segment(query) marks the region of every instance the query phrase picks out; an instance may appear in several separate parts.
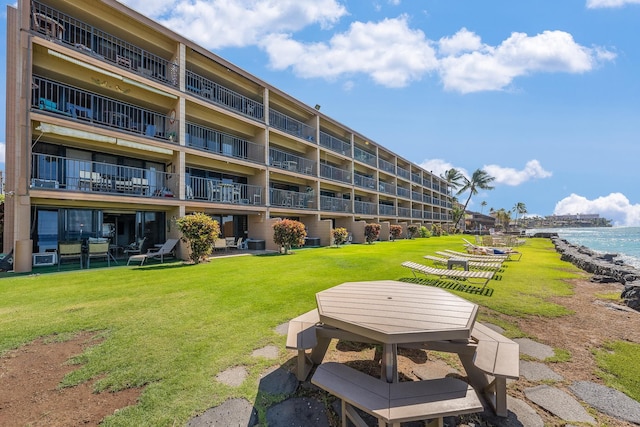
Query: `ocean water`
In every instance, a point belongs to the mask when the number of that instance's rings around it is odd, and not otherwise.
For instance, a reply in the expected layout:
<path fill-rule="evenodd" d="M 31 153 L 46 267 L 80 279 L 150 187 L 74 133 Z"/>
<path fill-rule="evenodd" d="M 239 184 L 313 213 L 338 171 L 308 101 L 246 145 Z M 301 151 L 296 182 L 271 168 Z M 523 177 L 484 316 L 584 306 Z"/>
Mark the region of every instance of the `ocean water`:
<path fill-rule="evenodd" d="M 614 253 L 619 255 L 618 259 L 622 260 L 625 263 L 640 269 L 640 227 L 607 227 L 603 228 L 569 228 L 537 229 L 527 230 L 527 235 L 531 235 L 538 231 L 549 232 L 555 232 L 562 238 L 575 245 L 582 245 L 600 253 Z"/>

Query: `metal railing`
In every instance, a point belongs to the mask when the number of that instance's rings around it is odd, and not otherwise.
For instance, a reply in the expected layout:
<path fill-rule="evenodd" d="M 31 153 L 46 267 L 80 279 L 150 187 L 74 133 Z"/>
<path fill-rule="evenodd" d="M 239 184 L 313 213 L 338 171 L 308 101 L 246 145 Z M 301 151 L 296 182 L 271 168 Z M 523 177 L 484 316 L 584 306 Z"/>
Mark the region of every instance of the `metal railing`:
<path fill-rule="evenodd" d="M 412 191 L 411 194 L 411 199 L 413 200 L 422 202 L 423 197 L 422 193 L 420 193 L 416 191 Z"/>
<path fill-rule="evenodd" d="M 397 196 L 405 198 L 410 198 L 411 192 L 410 190 L 402 187 L 397 187 Z"/>
<path fill-rule="evenodd" d="M 377 215 L 377 204 L 375 203 L 361 201 L 355 200 L 354 203 L 354 211 L 356 214 L 373 215 Z"/>
<path fill-rule="evenodd" d="M 396 169 L 394 164 L 390 162 L 380 158 L 379 160 L 378 158 L 378 168 L 386 172 L 390 173 L 394 175 L 396 174 Z"/>
<path fill-rule="evenodd" d="M 316 172 L 316 162 L 305 158 L 272 148 L 269 148 L 269 165 L 275 167 L 286 170 L 311 176 L 315 176 Z"/>
<path fill-rule="evenodd" d="M 385 205 L 380 203 L 378 207 L 379 211 L 379 215 L 394 216 L 396 215 L 396 210 L 395 206 Z"/>
<path fill-rule="evenodd" d="M 433 203 L 432 201 L 432 197 L 427 195 L 424 195 L 423 198 L 423 203 L 431 204 Z"/>
<path fill-rule="evenodd" d="M 373 178 L 356 173 L 354 173 L 354 185 L 359 187 L 366 188 L 373 190 L 375 190 L 376 186 L 376 182 L 375 178 Z"/>
<path fill-rule="evenodd" d="M 300 121 L 290 117 L 273 109 L 269 109 L 269 124 L 270 126 L 292 135 L 308 141 L 315 142 L 315 137 L 316 129 Z"/>
<path fill-rule="evenodd" d="M 178 85 L 179 68 L 177 64 L 165 59 L 92 26 L 38 2 L 32 0 L 31 5 L 32 10 L 31 29 L 36 32 L 52 40 L 72 46 L 85 54 L 111 63 L 145 77 L 173 87 Z"/>
<path fill-rule="evenodd" d="M 128 196 L 155 197 L 176 197 L 170 174 L 150 168 L 146 169 L 82 160 L 72 158 L 33 153 L 32 160 L 31 189 L 40 189 L 65 190 L 101 193 Z"/>
<path fill-rule="evenodd" d="M 264 205 L 263 195 L 263 187 L 239 183 L 235 183 L 198 177 L 188 177 L 185 189 L 186 199 L 201 200 L 217 203 L 245 205 Z"/>
<path fill-rule="evenodd" d="M 326 164 L 322 163 L 320 165 L 320 177 L 325 178 L 336 181 L 348 183 L 351 183 L 351 172 Z"/>
<path fill-rule="evenodd" d="M 372 153 L 366 151 L 358 147 L 354 147 L 354 159 L 372 166 L 376 167 L 377 163 L 376 155 Z"/>
<path fill-rule="evenodd" d="M 398 176 L 408 180 L 409 178 L 410 180 L 410 174 L 409 170 L 403 168 L 399 166 L 396 168 L 397 174 Z"/>
<path fill-rule="evenodd" d="M 411 209 L 409 208 L 403 207 L 399 207 L 397 208 L 398 216 L 401 217 L 407 217 L 407 218 L 411 217 Z"/>
<path fill-rule="evenodd" d="M 251 118 L 262 121 L 264 118 L 264 106 L 262 102 L 249 98 L 189 70 L 187 70 L 185 80 L 185 90 L 200 97 Z"/>
<path fill-rule="evenodd" d="M 316 200 L 314 194 L 310 192 L 299 192 L 270 188 L 270 206 L 289 207 L 299 209 L 316 209 Z"/>
<path fill-rule="evenodd" d="M 419 173 L 416 173 L 412 172 L 411 175 L 411 181 L 415 183 L 420 184 L 422 183 L 422 179 Z"/>
<path fill-rule="evenodd" d="M 320 195 L 320 209 L 324 211 L 329 211 L 340 212 L 351 213 L 352 208 L 351 207 L 352 203 L 350 199 L 345 199 Z"/>
<path fill-rule="evenodd" d="M 31 107 L 41 111 L 67 117 L 71 119 L 86 121 L 108 127 L 153 138 L 177 143 L 179 125 L 177 120 L 170 119 L 166 114 L 156 112 L 77 88 L 37 76 L 33 76 L 32 83 Z"/>
<path fill-rule="evenodd" d="M 386 183 L 382 181 L 378 181 L 378 190 L 381 192 L 388 194 L 395 195 L 396 191 L 395 190 L 396 187 L 395 184 Z"/>
<path fill-rule="evenodd" d="M 423 219 L 429 220 L 433 219 L 433 213 L 431 212 L 424 212 L 423 215 Z"/>
<path fill-rule="evenodd" d="M 260 163 L 264 163 L 264 154 L 265 150 L 264 146 L 259 145 L 238 137 L 192 123 L 187 121 L 185 131 L 185 138 L 187 146 L 226 156 Z"/>
<path fill-rule="evenodd" d="M 412 218 L 419 218 L 421 219 L 423 217 L 422 212 L 423 214 L 422 210 L 416 209 L 412 209 L 412 210 L 411 214 Z"/>
<path fill-rule="evenodd" d="M 327 148 L 333 151 L 351 157 L 351 144 L 347 142 L 343 141 L 324 132 L 320 131 L 319 145 L 325 148 Z"/>

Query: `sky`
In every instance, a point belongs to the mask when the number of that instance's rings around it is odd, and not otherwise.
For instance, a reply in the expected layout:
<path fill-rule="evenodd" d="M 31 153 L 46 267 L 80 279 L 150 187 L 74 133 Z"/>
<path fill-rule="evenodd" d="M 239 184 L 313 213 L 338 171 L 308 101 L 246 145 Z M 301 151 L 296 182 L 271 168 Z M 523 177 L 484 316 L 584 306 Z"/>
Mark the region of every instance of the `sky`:
<path fill-rule="evenodd" d="M 524 203 L 528 216 L 596 213 L 620 226 L 640 226 L 640 188 L 638 184 L 640 149 L 640 0 L 356 0 L 119 0 L 308 105 L 320 105 L 321 112 L 410 161 L 438 175 L 453 167 L 468 176 L 480 168 L 494 178 L 492 190 L 478 190 L 467 209 L 483 213 Z M 5 82 L 6 50 L 0 43 L 1 79 Z M 0 135 L 0 167 L 4 168 L 4 132 Z M 0 34 L 6 34 L 6 6 L 2 9 Z M 4 131 L 6 116 L 2 111 L 0 128 Z M 462 193 L 458 200 L 465 202 L 469 193 Z M 1 83 L 0 95 L 4 100 L 5 84 Z"/>

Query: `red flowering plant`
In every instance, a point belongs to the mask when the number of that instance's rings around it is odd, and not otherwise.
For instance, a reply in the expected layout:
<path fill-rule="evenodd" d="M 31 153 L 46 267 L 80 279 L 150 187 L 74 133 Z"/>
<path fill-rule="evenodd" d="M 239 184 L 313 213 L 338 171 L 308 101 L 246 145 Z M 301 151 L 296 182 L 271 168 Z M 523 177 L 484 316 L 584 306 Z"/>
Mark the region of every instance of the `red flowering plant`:
<path fill-rule="evenodd" d="M 346 228 L 336 228 L 332 230 L 332 235 L 334 243 L 337 247 L 346 242 L 348 237 L 348 232 Z"/>
<path fill-rule="evenodd" d="M 381 227 L 380 224 L 373 223 L 371 224 L 366 224 L 364 234 L 365 232 L 365 239 L 368 244 L 372 244 L 373 242 L 379 238 L 379 235 Z"/>
<path fill-rule="evenodd" d="M 402 226 L 398 225 L 390 225 L 390 232 L 392 240 L 394 240 L 400 237 L 403 231 Z"/>
<path fill-rule="evenodd" d="M 273 224 L 274 234 L 274 242 L 279 245 L 284 249 L 284 254 L 288 254 L 292 246 L 302 246 L 305 242 L 305 238 L 307 235 L 304 224 L 298 221 L 288 219 L 284 219 Z"/>

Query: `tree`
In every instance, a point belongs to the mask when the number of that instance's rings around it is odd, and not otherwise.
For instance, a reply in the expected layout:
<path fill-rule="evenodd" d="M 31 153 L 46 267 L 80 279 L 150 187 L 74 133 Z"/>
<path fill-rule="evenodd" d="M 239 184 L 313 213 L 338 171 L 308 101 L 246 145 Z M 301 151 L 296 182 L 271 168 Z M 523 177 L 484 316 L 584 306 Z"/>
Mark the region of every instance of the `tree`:
<path fill-rule="evenodd" d="M 273 226 L 274 232 L 274 242 L 284 248 L 284 254 L 288 254 L 292 246 L 300 246 L 304 245 L 306 235 L 306 232 L 304 224 L 298 221 L 288 219 L 284 219 L 275 223 Z"/>
<path fill-rule="evenodd" d="M 407 230 L 408 238 L 411 239 L 412 239 L 417 235 L 419 230 L 419 226 L 415 224 L 410 224 L 412 225 L 408 225 Z"/>
<path fill-rule="evenodd" d="M 402 233 L 402 226 L 398 225 L 391 225 L 390 228 L 390 232 L 392 240 L 394 240 L 400 237 Z"/>
<path fill-rule="evenodd" d="M 460 220 L 464 215 L 464 210 L 462 210 L 459 204 L 454 204 L 452 207 L 451 212 L 452 216 L 453 224 L 457 226 L 457 225 Z"/>
<path fill-rule="evenodd" d="M 368 244 L 372 244 L 373 242 L 374 241 L 378 239 L 381 227 L 380 225 L 376 223 L 371 223 L 373 224 L 366 224 L 365 227 L 365 239 Z"/>
<path fill-rule="evenodd" d="M 220 228 L 218 222 L 204 213 L 195 213 L 177 219 L 176 223 L 183 236 L 183 240 L 188 241 L 190 245 L 190 259 L 196 264 L 206 260 L 213 248 L 214 243 L 220 232 Z"/>
<path fill-rule="evenodd" d="M 463 174 L 459 170 L 452 168 L 447 170 L 439 176 L 447 182 L 448 186 L 455 190 L 462 186 L 465 178 Z"/>
<path fill-rule="evenodd" d="M 513 208 L 513 210 L 516 214 L 516 227 L 518 224 L 518 214 L 523 215 L 528 212 L 527 211 L 526 205 L 522 202 L 517 202 Z"/>
<path fill-rule="evenodd" d="M 502 208 L 497 211 L 495 211 L 495 216 L 498 224 L 506 231 L 509 225 L 511 218 L 511 212 L 510 210 L 506 210 Z"/>
<path fill-rule="evenodd" d="M 463 214 L 465 212 L 472 196 L 476 195 L 479 189 L 486 190 L 490 190 L 495 188 L 489 184 L 495 180 L 495 178 L 491 176 L 485 171 L 481 169 L 477 169 L 472 175 L 471 178 L 463 177 L 465 184 L 458 191 L 457 196 L 467 191 L 470 192 L 462 210 Z M 458 217 L 458 221 L 454 223 L 457 228 L 460 220 L 460 219 Z"/>
<path fill-rule="evenodd" d="M 348 232 L 346 228 L 336 228 L 332 230 L 332 236 L 335 244 L 337 248 L 338 247 L 342 244 L 346 242 L 348 237 Z"/>
<path fill-rule="evenodd" d="M 483 209 L 487 206 L 487 202 L 486 201 L 482 201 L 481 204 L 481 214 L 483 213 Z"/>

